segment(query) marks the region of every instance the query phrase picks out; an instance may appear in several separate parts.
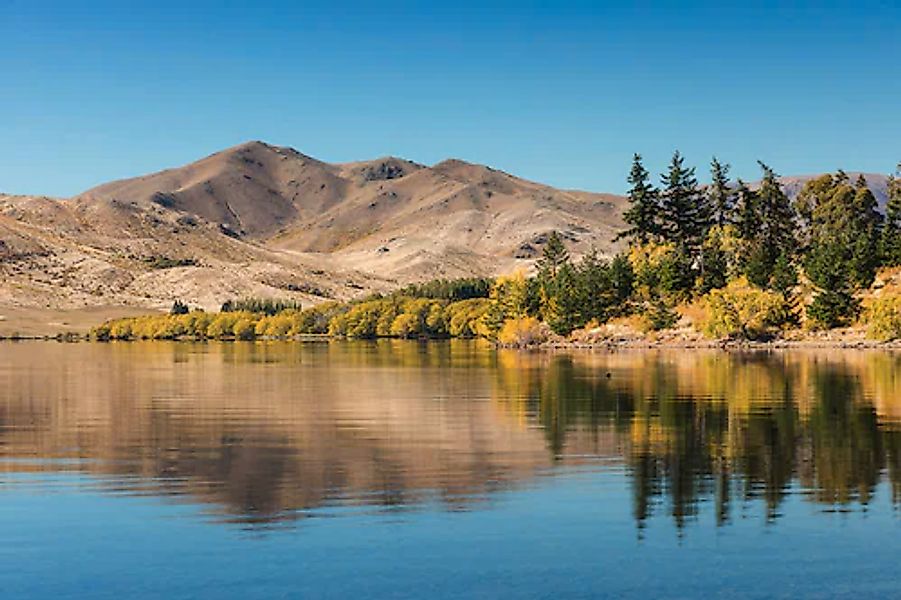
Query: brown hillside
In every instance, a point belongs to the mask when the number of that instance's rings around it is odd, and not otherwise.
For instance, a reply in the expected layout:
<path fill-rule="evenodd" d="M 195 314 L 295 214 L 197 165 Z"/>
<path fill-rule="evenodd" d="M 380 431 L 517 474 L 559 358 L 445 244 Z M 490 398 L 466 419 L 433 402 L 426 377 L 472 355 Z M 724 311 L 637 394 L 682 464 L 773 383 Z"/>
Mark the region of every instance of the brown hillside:
<path fill-rule="evenodd" d="M 247 294 L 289 297 L 312 303 L 331 298 L 342 299 L 427 278 L 495 274 L 531 266 L 550 230 L 561 230 L 575 256 L 594 246 L 606 253 L 614 251 L 612 239 L 621 226 L 622 196 L 559 190 L 483 166 L 450 159 L 430 167 L 394 157 L 344 164 L 327 164 L 291 149 L 251 142 L 227 149 L 185 166 L 99 186 L 69 199 L 0 195 L 0 334 L 14 332 L 58 331 L 76 327 L 58 315 L 115 306 L 117 310 L 166 309 L 175 298 L 212 310 L 226 299 Z M 26 313 L 34 317 L 25 325 L 17 316 Z"/>

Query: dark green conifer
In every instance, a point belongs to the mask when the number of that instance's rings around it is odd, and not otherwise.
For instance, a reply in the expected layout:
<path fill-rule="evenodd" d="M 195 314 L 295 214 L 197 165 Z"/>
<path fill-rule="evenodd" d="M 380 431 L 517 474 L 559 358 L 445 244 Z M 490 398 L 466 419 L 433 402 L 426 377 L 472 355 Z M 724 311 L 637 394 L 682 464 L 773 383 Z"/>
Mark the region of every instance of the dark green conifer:
<path fill-rule="evenodd" d="M 865 177 L 860 175 L 855 185 L 855 191 L 853 201 L 853 216 L 851 224 L 851 246 L 850 267 L 855 284 L 861 288 L 869 287 L 872 283 L 880 263 L 880 243 L 882 223 L 883 219 L 878 207 L 878 203 L 874 195 L 868 187 Z"/>
<path fill-rule="evenodd" d="M 802 202 L 807 216 L 809 241 L 804 267 L 808 277 L 818 290 L 807 314 L 818 324 L 824 327 L 831 327 L 848 323 L 857 314 L 859 303 L 854 296 L 857 290 L 867 287 L 872 283 L 879 263 L 879 243 L 881 219 L 875 198 L 862 177 L 852 184 L 846 173 L 840 171 L 834 175 L 818 178 L 807 183 L 799 198 Z"/>
<path fill-rule="evenodd" d="M 760 187 L 757 193 L 757 205 L 759 212 L 759 218 L 762 229 L 761 234 L 763 242 L 775 251 L 774 260 L 781 254 L 791 254 L 797 246 L 795 234 L 797 226 L 795 214 L 790 201 L 784 192 L 776 174 L 771 168 L 762 162 L 757 161 L 763 172 L 763 176 Z"/>
<path fill-rule="evenodd" d="M 711 183 L 707 189 L 708 205 L 711 214 L 709 220 L 712 225 L 724 226 L 730 223 L 733 209 L 734 194 L 729 185 L 728 176 L 730 165 L 721 163 L 714 157 L 711 163 Z"/>
<path fill-rule="evenodd" d="M 738 228 L 739 237 L 747 241 L 755 239 L 759 232 L 761 226 L 758 206 L 758 198 L 756 192 L 750 189 L 745 182 L 739 179 L 736 191 L 736 224 Z"/>
<path fill-rule="evenodd" d="M 177 299 L 176 299 L 173 304 L 170 310 L 170 315 L 180 315 L 189 313 L 189 308 L 187 304 Z"/>
<path fill-rule="evenodd" d="M 631 298 L 634 288 L 635 274 L 631 264 L 625 255 L 619 253 L 611 262 L 609 270 L 609 276 L 613 292 L 614 302 L 611 308 L 611 316 L 623 314 L 627 311 L 627 302 Z"/>
<path fill-rule="evenodd" d="M 631 227 L 619 234 L 616 239 L 626 238 L 633 243 L 644 244 L 660 236 L 660 211 L 659 192 L 650 182 L 650 175 L 643 165 L 641 155 L 636 153 L 633 157 L 633 162 L 628 179 L 631 187 L 628 193 L 629 207 L 623 214 L 623 219 Z"/>
<path fill-rule="evenodd" d="M 540 278 L 555 278 L 560 267 L 570 261 L 569 254 L 563 242 L 562 238 L 557 231 L 552 231 L 548 238 L 543 250 L 542 256 L 537 262 L 537 266 Z"/>
<path fill-rule="evenodd" d="M 887 202 L 885 212 L 885 219 L 882 233 L 881 246 L 882 262 L 887 266 L 901 266 L 901 163 L 899 163 L 896 174 L 889 177 L 887 185 Z"/>
<path fill-rule="evenodd" d="M 551 305 L 546 312 L 548 324 L 554 332 L 560 335 L 568 335 L 572 330 L 585 324 L 587 319 L 582 311 L 585 307 L 584 296 L 578 282 L 578 274 L 572 264 L 568 262 L 563 262 L 557 271 L 553 286 L 553 295 L 550 301 Z"/>
<path fill-rule="evenodd" d="M 705 232 L 706 218 L 705 203 L 699 190 L 694 167 L 686 167 L 682 156 L 677 150 L 673 156 L 668 171 L 662 177 L 663 188 L 661 193 L 662 201 L 661 205 L 663 218 L 662 231 L 665 240 L 686 248 L 693 249 L 699 247 Z"/>

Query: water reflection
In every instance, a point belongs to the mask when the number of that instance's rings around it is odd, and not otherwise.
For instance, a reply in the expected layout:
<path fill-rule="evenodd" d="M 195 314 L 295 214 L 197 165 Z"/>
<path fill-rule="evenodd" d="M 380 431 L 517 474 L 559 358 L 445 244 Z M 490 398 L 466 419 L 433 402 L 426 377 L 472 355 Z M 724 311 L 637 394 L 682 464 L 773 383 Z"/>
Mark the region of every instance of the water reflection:
<path fill-rule="evenodd" d="M 901 497 L 901 356 L 876 352 L 733 354 L 690 352 L 548 355 L 499 352 L 479 343 L 386 343 L 78 344 L 21 343 L 0 345 L 0 465 L 7 490 L 13 490 L 22 473 L 50 474 L 68 470 L 84 471 L 106 491 L 169 497 L 207 504 L 221 519 L 255 525 L 293 519 L 330 508 L 356 506 L 368 510 L 400 510 L 432 502 L 451 510 L 468 510 L 488 502 L 498 490 L 529 486 L 576 464 L 599 470 L 620 469 L 631 480 L 634 520 L 640 528 L 652 517 L 671 518 L 679 528 L 709 510 L 723 526 L 748 504 L 759 505 L 768 520 L 777 522 L 784 499 L 797 494 L 825 510 L 862 510 L 882 492 L 898 507 Z"/>
<path fill-rule="evenodd" d="M 901 382 L 899 356 L 882 353 L 796 353 L 732 355 L 713 353 L 626 354 L 599 356 L 509 357 L 506 368 L 499 369 L 500 389 L 518 378 L 520 401 L 509 407 L 512 412 L 532 415 L 543 427 L 549 450 L 561 458 L 578 450 L 585 433 L 613 432 L 632 479 L 634 516 L 640 527 L 657 510 L 665 508 L 680 528 L 708 501 L 713 504 L 718 525 L 730 521 L 734 503 L 760 499 L 770 520 L 778 518 L 780 505 L 788 493 L 802 493 L 810 500 L 839 510 L 869 505 L 881 481 L 887 481 L 894 505 L 901 502 Z"/>

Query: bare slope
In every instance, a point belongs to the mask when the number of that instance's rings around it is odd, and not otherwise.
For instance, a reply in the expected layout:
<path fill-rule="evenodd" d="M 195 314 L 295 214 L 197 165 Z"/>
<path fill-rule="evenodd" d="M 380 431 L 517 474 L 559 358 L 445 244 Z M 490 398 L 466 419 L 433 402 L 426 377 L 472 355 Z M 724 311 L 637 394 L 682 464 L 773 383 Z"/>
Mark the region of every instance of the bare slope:
<path fill-rule="evenodd" d="M 185 167 L 99 186 L 75 198 L 80 203 L 115 202 L 145 210 L 156 207 L 197 218 L 243 240 L 295 256 L 323 252 L 343 266 L 400 281 L 475 273 L 486 274 L 508 270 L 535 258 L 548 231 L 562 230 L 577 254 L 593 245 L 603 252 L 613 251 L 612 238 L 621 225 L 621 196 L 564 191 L 524 180 L 484 166 L 451 159 L 430 167 L 394 157 L 337 165 L 326 164 L 292 150 L 252 141 L 215 154 Z"/>
<path fill-rule="evenodd" d="M 437 276 L 489 275 L 530 266 L 550 230 L 562 231 L 576 255 L 592 246 L 610 252 L 614 234 L 621 226 L 622 197 L 559 190 L 479 165 L 451 159 L 430 167 L 392 157 L 347 164 L 327 164 L 290 149 L 253 141 L 212 155 L 187 166 L 101 185 L 70 199 L 0 195 L 0 333 L 16 330 L 15 315 L 27 307 L 34 331 L 34 309 L 52 313 L 101 307 L 166 308 L 175 297 L 211 309 L 227 298 L 248 294 L 290 296 L 309 302 L 348 297 Z M 59 323 L 58 316 L 47 316 L 47 323 Z"/>

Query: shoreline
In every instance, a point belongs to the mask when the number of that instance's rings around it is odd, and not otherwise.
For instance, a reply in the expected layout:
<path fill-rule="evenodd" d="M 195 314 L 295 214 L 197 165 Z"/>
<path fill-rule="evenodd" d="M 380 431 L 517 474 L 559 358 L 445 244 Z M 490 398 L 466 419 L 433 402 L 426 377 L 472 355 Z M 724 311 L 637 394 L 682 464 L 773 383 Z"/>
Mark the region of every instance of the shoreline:
<path fill-rule="evenodd" d="M 776 339 L 768 341 L 667 339 L 663 340 L 639 339 L 613 339 L 615 340 L 579 341 L 553 340 L 531 345 L 505 345 L 483 340 L 499 349 L 506 349 L 536 352 L 554 352 L 574 350 L 587 351 L 672 350 L 718 350 L 727 352 L 818 349 L 851 350 L 901 350 L 901 340 L 883 342 L 864 339 Z M 98 343 L 102 344 L 147 342 L 196 343 L 314 342 L 351 341 L 375 342 L 389 340 L 421 343 L 456 340 L 478 340 L 483 338 L 402 338 L 393 337 L 359 338 L 340 337 L 323 334 L 307 334 L 290 337 L 260 337 L 250 340 L 231 338 L 209 338 L 201 339 L 190 337 L 163 339 L 97 340 L 86 334 L 68 332 L 55 335 L 22 335 L 16 336 L 0 335 L 0 342 Z"/>
<path fill-rule="evenodd" d="M 536 349 L 550 351 L 575 349 L 592 350 L 627 350 L 631 349 L 642 350 L 666 349 L 715 350 L 732 351 L 798 349 L 862 349 L 901 350 L 901 341 L 882 342 L 871 340 L 778 340 L 764 342 L 755 341 L 720 340 L 698 341 L 665 341 L 636 340 L 632 341 L 621 341 L 586 343 L 580 342 L 549 342 L 536 347 Z"/>

